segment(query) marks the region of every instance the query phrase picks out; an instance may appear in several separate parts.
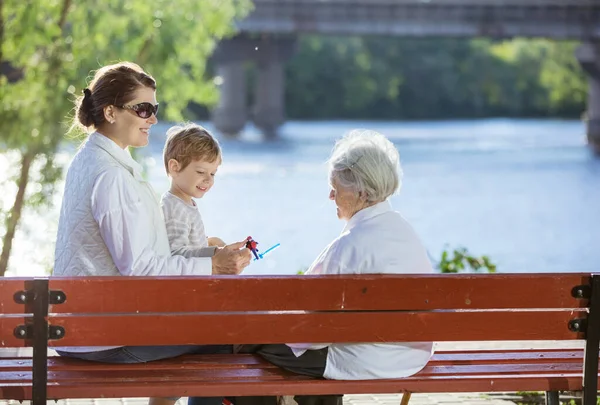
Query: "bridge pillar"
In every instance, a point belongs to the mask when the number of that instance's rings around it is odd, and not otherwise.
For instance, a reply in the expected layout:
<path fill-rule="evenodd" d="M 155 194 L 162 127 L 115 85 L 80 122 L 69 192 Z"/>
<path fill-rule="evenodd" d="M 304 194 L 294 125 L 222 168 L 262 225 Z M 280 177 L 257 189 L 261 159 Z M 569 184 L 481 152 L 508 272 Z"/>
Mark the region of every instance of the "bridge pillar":
<path fill-rule="evenodd" d="M 276 135 L 277 129 L 285 122 L 285 68 L 284 63 L 291 55 L 294 49 L 294 44 L 293 40 L 287 39 L 265 39 L 259 46 L 256 55 L 257 69 L 258 71 L 254 96 L 253 117 L 254 124 L 268 137 L 272 137 Z"/>
<path fill-rule="evenodd" d="M 588 76 L 589 87 L 588 92 L 588 100 L 586 118 L 588 143 L 595 152 L 600 154 L 600 43 L 596 42 L 587 42 L 580 46 L 576 51 L 576 56 L 580 64 Z"/>
<path fill-rule="evenodd" d="M 253 120 L 255 124 L 263 133 L 266 137 L 274 137 L 278 128 L 285 122 L 284 79 L 284 67 L 281 61 L 275 59 L 265 63 L 259 63 L 258 68 L 258 74 L 255 91 L 255 102 L 253 110 Z"/>
<path fill-rule="evenodd" d="M 220 95 L 218 104 L 211 112 L 211 119 L 217 130 L 222 133 L 228 135 L 237 135 L 244 127 L 246 123 L 248 114 L 247 107 L 247 84 L 246 77 L 245 62 L 251 54 L 249 44 L 243 41 L 239 41 L 234 38 L 225 40 L 220 42 L 212 55 L 212 59 L 216 66 L 216 83 L 219 88 Z"/>
<path fill-rule="evenodd" d="M 212 120 L 217 130 L 226 135 L 237 135 L 244 128 L 247 118 L 246 95 L 246 73 L 243 63 L 239 62 L 231 62 L 218 64 L 217 69 L 217 77 L 219 81 L 220 93 L 219 103 L 212 112 Z"/>
<path fill-rule="evenodd" d="M 248 117 L 247 104 L 247 91 L 245 66 L 246 62 L 254 62 L 257 66 L 257 76 L 254 91 L 254 104 L 252 110 L 252 118 L 256 126 L 267 136 L 274 136 L 285 119 L 285 102 L 284 97 L 285 81 L 284 64 L 294 52 L 295 38 L 286 38 L 265 36 L 254 38 L 246 36 L 239 36 L 220 42 L 212 57 L 216 65 L 220 89 L 220 99 L 218 105 L 212 112 L 212 121 L 219 132 L 230 135 L 237 135 L 244 127 Z"/>

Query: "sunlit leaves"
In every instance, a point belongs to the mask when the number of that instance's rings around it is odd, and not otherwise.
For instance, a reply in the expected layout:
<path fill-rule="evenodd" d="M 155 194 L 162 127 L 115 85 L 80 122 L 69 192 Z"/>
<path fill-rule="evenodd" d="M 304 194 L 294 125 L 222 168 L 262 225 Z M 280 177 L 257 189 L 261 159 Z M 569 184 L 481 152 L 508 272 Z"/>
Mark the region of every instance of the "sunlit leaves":
<path fill-rule="evenodd" d="M 518 39 L 507 41 L 495 41 L 488 39 L 453 39 L 449 38 L 427 39 L 379 37 L 328 37 L 311 36 L 301 38 L 298 51 L 288 67 L 286 95 L 288 116 L 296 118 L 353 118 L 418 119 L 502 116 L 578 115 L 585 107 L 586 79 L 574 56 L 575 43 L 546 40 Z"/>
<path fill-rule="evenodd" d="M 75 97 L 81 94 L 90 79 L 90 71 L 113 62 L 127 60 L 138 63 L 156 78 L 158 83 L 157 99 L 166 107 L 159 119 L 179 119 L 190 100 L 203 105 L 214 103 L 217 97 L 216 87 L 210 77 L 205 76 L 206 62 L 218 39 L 233 33 L 233 20 L 244 16 L 251 8 L 250 0 L 106 0 L 93 3 L 88 0 L 9 0 L 1 3 L 4 22 L 2 42 L 2 61 L 21 73 L 21 80 L 11 82 L 0 74 L 0 153 L 5 156 L 26 154 L 36 156 L 28 176 L 27 205 L 39 208 L 52 201 L 57 180 L 61 177 L 60 167 L 54 163 L 60 143 L 71 138 L 66 136 Z M 1 201 L 14 200 L 15 190 L 12 196 L 7 196 Z M 3 190 L 13 189 L 8 184 Z"/>

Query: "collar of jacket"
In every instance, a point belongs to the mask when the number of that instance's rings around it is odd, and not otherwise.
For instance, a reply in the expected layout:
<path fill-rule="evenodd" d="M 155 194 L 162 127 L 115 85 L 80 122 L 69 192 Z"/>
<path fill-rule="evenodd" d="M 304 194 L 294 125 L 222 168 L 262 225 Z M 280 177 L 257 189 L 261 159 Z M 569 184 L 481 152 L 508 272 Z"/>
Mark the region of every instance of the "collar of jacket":
<path fill-rule="evenodd" d="M 392 206 L 388 199 L 384 201 L 363 209 L 354 214 L 354 215 L 348 222 L 345 227 L 343 231 L 348 231 L 354 227 L 361 222 L 365 221 L 372 218 L 387 212 L 392 211 Z"/>
<path fill-rule="evenodd" d="M 136 180 L 140 181 L 144 181 L 142 166 L 133 159 L 128 149 L 123 149 L 117 145 L 114 141 L 103 135 L 97 132 L 93 132 L 89 137 L 87 142 L 104 150 L 109 154 L 131 173 Z"/>

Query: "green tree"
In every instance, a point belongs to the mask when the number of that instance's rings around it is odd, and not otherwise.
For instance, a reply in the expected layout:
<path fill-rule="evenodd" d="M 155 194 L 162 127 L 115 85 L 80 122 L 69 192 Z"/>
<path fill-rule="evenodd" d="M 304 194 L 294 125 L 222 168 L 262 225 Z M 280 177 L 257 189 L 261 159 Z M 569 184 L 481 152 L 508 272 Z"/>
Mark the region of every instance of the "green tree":
<path fill-rule="evenodd" d="M 0 149 L 5 155 L 14 159 L 18 169 L 13 179 L 17 192 L 4 217 L 5 228 L 0 259 L 0 275 L 5 275 L 14 237 L 24 208 L 49 205 L 62 170 L 55 163 L 57 151 L 63 141 L 73 99 L 82 92 L 89 71 L 119 60 L 129 60 L 140 64 L 158 80 L 157 98 L 167 106 L 165 114 L 167 119 L 178 120 L 188 103 L 210 104 L 216 101 L 217 92 L 213 83 L 205 76 L 206 60 L 213 50 L 216 40 L 232 33 L 232 20 L 243 17 L 251 8 L 250 0 L 157 0 L 150 2 L 139 0 L 108 0 L 94 3 L 84 0 L 0 0 L 0 68 L 5 74 L 0 74 Z M 33 180 L 37 183 L 35 188 L 27 187 Z"/>
<path fill-rule="evenodd" d="M 288 116 L 298 118 L 434 119 L 443 118 L 467 118 L 497 116 L 565 116 L 576 117 L 585 109 L 586 79 L 574 56 L 575 43 L 546 40 L 518 39 L 507 41 L 498 41 L 482 38 L 475 39 L 371 37 L 337 37 L 307 36 L 300 39 L 298 50 L 287 68 L 288 78 L 286 93 Z"/>
<path fill-rule="evenodd" d="M 472 271 L 477 272 L 481 270 L 485 270 L 490 273 L 496 273 L 496 265 L 492 263 L 489 257 L 485 255 L 479 257 L 473 256 L 465 247 L 460 247 L 453 250 L 451 256 L 449 250 L 444 250 L 441 255 L 441 258 L 437 266 L 441 273 L 457 273 L 471 270 Z"/>

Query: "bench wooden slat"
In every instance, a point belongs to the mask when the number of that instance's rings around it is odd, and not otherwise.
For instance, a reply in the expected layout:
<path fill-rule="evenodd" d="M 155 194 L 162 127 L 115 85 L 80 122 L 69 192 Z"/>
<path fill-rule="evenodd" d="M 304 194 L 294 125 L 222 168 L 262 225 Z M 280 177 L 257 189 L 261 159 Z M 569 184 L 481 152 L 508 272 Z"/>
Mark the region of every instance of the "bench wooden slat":
<path fill-rule="evenodd" d="M 67 302 L 52 307 L 52 312 L 62 313 L 81 312 L 93 313 L 152 312 L 242 311 L 297 310 L 400 310 L 531 308 L 580 308 L 587 305 L 587 300 L 573 298 L 566 286 L 587 285 L 590 281 L 589 274 L 496 274 L 442 275 L 362 275 L 349 277 L 337 276 L 263 277 L 259 276 L 227 277 L 156 277 L 152 278 L 124 277 L 113 278 L 103 277 L 72 279 L 50 278 L 50 289 L 65 291 Z M 544 291 L 544 294 L 536 294 L 532 291 Z"/>
<path fill-rule="evenodd" d="M 98 363 L 60 356 L 48 357 L 48 367 L 54 370 L 111 370 L 115 369 L 128 370 L 136 370 L 142 367 L 150 367 L 154 369 L 184 368 L 188 369 L 211 368 L 278 368 L 278 367 L 257 356 L 251 355 L 237 355 L 219 354 L 211 355 L 204 354 L 200 355 L 186 355 L 168 359 L 153 362 L 146 365 L 130 364 Z M 33 360 L 29 357 L 16 357 L 14 358 L 0 358 L 0 372 L 6 371 L 31 370 Z"/>
<path fill-rule="evenodd" d="M 226 380 L 231 381 L 253 379 L 262 381 L 307 379 L 311 378 L 283 372 L 278 369 L 222 369 L 218 370 L 202 369 L 191 372 L 179 369 L 163 370 L 137 368 L 135 372 L 128 370 L 101 370 L 50 371 L 48 377 L 49 383 L 69 384 L 79 382 L 95 383 L 104 381 L 108 384 L 117 383 L 121 381 L 144 381 L 149 383 L 158 382 L 168 383 L 173 382 Z M 532 365 L 513 366 L 508 367 L 504 365 L 479 367 L 475 366 L 427 367 L 414 377 L 405 380 L 429 378 L 436 379 L 447 377 L 454 378 L 466 376 L 468 378 L 482 377 L 487 375 L 498 376 L 511 376 L 515 378 L 521 375 L 560 375 L 581 373 L 581 366 L 578 370 L 572 363 L 564 366 L 558 365 L 556 369 L 552 370 L 547 367 L 536 367 Z M 32 376 L 29 372 L 5 372 L 0 375 L 0 384 L 12 383 L 22 381 L 31 381 Z"/>
<path fill-rule="evenodd" d="M 192 372 L 182 369 L 161 370 L 140 368 L 134 372 L 130 370 L 74 370 L 59 371 L 49 370 L 48 375 L 48 382 L 72 383 L 81 382 L 91 383 L 104 381 L 108 384 L 120 381 L 134 380 L 145 381 L 149 383 L 160 382 L 168 383 L 172 381 L 211 381 L 223 379 L 231 381 L 247 379 L 258 379 L 262 381 L 294 379 L 298 375 L 289 375 L 276 368 L 267 369 L 261 368 L 248 368 L 234 369 L 224 368 L 215 370 L 207 369 L 199 369 Z M 31 380 L 32 376 L 30 371 L 21 371 L 17 372 L 7 372 L 0 376 L 0 384 L 24 380 Z"/>
<path fill-rule="evenodd" d="M 160 370 L 165 369 L 179 369 L 194 370 L 206 368 L 212 369 L 231 368 L 277 368 L 277 367 L 255 355 L 230 355 L 217 354 L 213 355 L 187 355 L 154 362 L 149 365 L 98 363 L 63 357 L 49 357 L 48 362 L 49 368 L 56 371 L 65 370 L 136 370 L 147 367 Z M 504 351 L 458 352 L 436 352 L 428 364 L 437 367 L 441 366 L 503 364 L 542 364 L 546 363 L 577 364 L 581 367 L 583 356 L 583 350 L 566 350 L 526 350 Z M 13 371 L 26 371 L 31 369 L 32 363 L 31 358 L 0 358 L 0 372 Z"/>
<path fill-rule="evenodd" d="M 152 384 L 144 380 L 112 380 L 100 379 L 96 382 L 87 380 L 80 382 L 48 382 L 49 399 L 66 397 L 75 398 L 104 397 L 157 396 L 193 395 L 198 396 L 245 395 L 272 395 L 315 394 L 394 393 L 406 391 L 415 392 L 494 392 L 527 390 L 536 391 L 563 390 L 581 390 L 581 373 L 547 373 L 549 374 L 493 375 L 473 375 L 426 377 L 418 376 L 396 380 L 351 381 L 315 380 L 299 375 L 289 379 L 265 380 L 259 376 L 255 377 L 227 379 L 214 374 L 210 380 L 196 380 L 182 381 L 173 379 L 166 383 L 157 376 L 157 380 L 163 384 Z M 22 383 L 14 383 L 12 387 L 19 392 L 30 392 L 30 388 Z M 12 384 L 2 384 L 0 395 L 10 398 L 9 392 Z"/>
<path fill-rule="evenodd" d="M 234 381 L 224 380 L 210 382 L 198 381 L 167 384 L 146 384 L 142 382 L 116 382 L 109 385 L 104 382 L 94 384 L 86 382 L 81 384 L 63 384 L 49 383 L 48 388 L 49 399 L 102 397 L 113 398 L 136 396 L 148 396 L 163 397 L 183 395 L 188 396 L 220 396 L 231 395 L 234 389 L 237 396 L 270 395 L 291 395 L 295 394 L 314 395 L 325 394 L 398 393 L 406 391 L 417 393 L 440 392 L 511 392 L 523 390 L 534 391 L 543 391 L 566 390 L 573 391 L 581 389 L 581 374 L 563 374 L 561 375 L 522 375 L 518 378 L 502 376 L 490 379 L 490 376 L 470 378 L 462 375 L 460 379 L 447 378 L 435 379 L 376 380 L 360 382 L 352 381 L 313 380 L 308 385 L 305 379 L 282 381 L 262 382 L 252 379 L 247 381 L 239 380 Z M 7 398 L 31 398 L 31 387 L 17 385 L 0 387 L 0 396 Z"/>
<path fill-rule="evenodd" d="M 489 351 L 476 353 L 468 352 L 436 352 L 428 364 L 434 366 L 476 364 L 534 363 L 549 363 L 558 362 L 562 364 L 571 363 L 581 363 L 583 356 L 583 350 L 541 350 L 521 351 Z M 277 367 L 255 355 L 230 355 L 216 354 L 214 355 L 189 355 L 153 362 L 150 367 L 154 369 L 167 369 L 171 368 L 193 370 L 204 368 L 277 368 Z M 140 364 L 123 364 L 97 363 L 57 356 L 48 358 L 48 366 L 54 370 L 95 370 L 99 369 L 108 370 L 136 370 L 140 368 Z M 30 370 L 32 365 L 31 357 L 17 357 L 15 358 L 0 358 L 0 372 L 24 370 Z"/>
<path fill-rule="evenodd" d="M 287 372 L 276 367 L 265 367 L 265 361 L 253 355 L 191 355 L 145 364 L 133 364 L 123 365 L 90 363 L 75 359 L 61 358 L 49 358 L 49 375 L 48 390 L 50 398 L 61 398 L 67 395 L 72 398 L 97 397 L 154 396 L 196 395 L 200 396 L 280 394 L 389 393 L 406 391 L 417 392 L 487 392 L 529 390 L 581 390 L 582 362 L 574 358 L 573 353 L 581 354 L 582 350 L 538 350 L 534 351 L 481 351 L 465 365 L 465 358 L 470 352 L 438 352 L 424 370 L 412 377 L 396 380 L 358 381 L 337 381 L 317 380 Z M 0 359 L 0 395 L 7 399 L 10 393 L 30 394 L 31 371 L 6 369 L 1 366 L 19 359 Z M 565 359 L 547 362 L 549 356 Z M 455 362 L 452 366 L 443 365 L 451 360 Z M 221 364 L 222 368 L 213 368 L 215 363 Z M 498 359 L 498 363 L 488 363 L 494 358 Z M 515 359 L 519 355 L 523 356 L 520 362 Z M 186 363 L 186 368 L 182 369 L 181 362 Z"/>
<path fill-rule="evenodd" d="M 190 361 L 181 360 L 181 358 L 170 362 L 168 361 L 152 362 L 151 366 L 144 367 L 159 370 L 179 369 L 192 370 L 208 369 L 213 370 L 228 369 L 242 369 L 246 368 L 259 369 L 277 369 L 277 367 L 263 360 L 261 363 L 257 363 L 257 359 L 250 358 L 248 364 L 236 358 L 241 356 L 233 356 L 224 358 L 220 357 L 215 361 L 203 361 L 202 356 L 193 356 Z M 87 362 L 74 359 L 58 358 L 58 360 L 48 360 L 48 367 L 55 371 L 61 371 L 65 370 L 76 371 L 125 370 L 136 370 L 140 369 L 140 364 L 119 364 L 107 363 Z M 31 371 L 32 363 L 31 358 L 23 360 L 11 359 L 0 359 L 0 373 L 6 372 Z"/>
<path fill-rule="evenodd" d="M 464 363 L 475 364 L 485 363 L 512 362 L 521 362 L 524 360 L 539 362 L 570 361 L 577 362 L 582 361 L 584 357 L 584 353 L 583 349 L 554 349 L 550 350 L 525 350 L 503 351 L 479 351 L 457 352 L 436 352 L 430 361 L 439 364 L 460 364 Z"/>
<path fill-rule="evenodd" d="M 26 289 L 25 284 L 31 279 L 23 278 L 18 278 L 0 277 L 0 314 L 15 314 L 24 313 L 25 311 L 24 305 L 18 304 L 14 301 L 14 294 L 18 291 L 22 291 Z"/>
<path fill-rule="evenodd" d="M 12 315 L 10 316 L 0 316 L 0 348 L 5 347 L 24 347 L 31 346 L 30 342 L 21 339 L 17 339 L 14 335 L 14 329 L 19 325 L 24 324 L 26 318 L 21 315 Z"/>
<path fill-rule="evenodd" d="M 582 364 L 570 363 L 555 363 L 551 364 L 545 363 L 539 364 L 499 364 L 494 365 L 486 364 L 460 365 L 449 365 L 427 366 L 420 375 L 427 376 L 473 374 L 481 375 L 490 374 L 524 374 L 563 373 L 567 373 L 582 372 Z"/>
<path fill-rule="evenodd" d="M 218 344 L 249 343 L 270 343 L 366 341 L 373 336 L 370 332 L 374 328 L 382 341 L 403 341 L 403 336 L 418 337 L 421 341 L 435 340 L 439 341 L 498 340 L 568 340 L 581 339 L 582 335 L 568 330 L 566 326 L 570 319 L 581 317 L 584 313 L 568 311 L 506 313 L 500 312 L 434 312 L 412 313 L 408 312 L 360 313 L 314 313 L 304 314 L 206 315 L 157 316 L 141 315 L 126 317 L 101 317 L 57 316 L 51 317 L 51 324 L 66 326 L 66 337 L 58 341 L 50 341 L 50 346 L 92 345 L 203 344 L 215 344 L 214 336 L 218 336 Z M 27 347 L 30 342 L 16 338 L 13 334 L 14 328 L 26 322 L 23 316 L 0 317 L 0 347 Z M 276 328 L 269 336 L 269 342 L 261 334 L 265 327 Z M 357 331 L 353 326 L 356 321 L 368 326 Z M 334 325 L 337 329 L 320 330 L 321 325 Z M 165 327 L 159 329 L 154 327 L 154 322 L 164 322 Z M 170 331 L 187 330 L 185 337 Z"/>
<path fill-rule="evenodd" d="M 230 369 L 214 370 L 207 370 L 190 371 L 182 370 L 139 370 L 135 373 L 128 371 L 103 371 L 99 370 L 86 372 L 78 371 L 49 371 L 48 380 L 49 384 L 99 383 L 104 382 L 111 385 L 120 381 L 143 381 L 149 384 L 156 383 L 183 383 L 193 381 L 200 383 L 226 380 L 235 384 L 235 381 L 253 379 L 261 382 L 277 381 L 308 380 L 308 378 L 296 375 L 281 374 L 278 369 L 246 369 L 234 370 Z M 453 379 L 465 377 L 469 378 L 491 376 L 511 376 L 518 379 L 521 375 L 552 375 L 556 377 L 567 374 L 582 374 L 581 368 L 577 369 L 570 365 L 565 367 L 560 366 L 553 370 L 543 367 L 539 368 L 531 367 L 527 369 L 514 366 L 510 367 L 489 367 L 485 368 L 473 366 L 455 366 L 448 369 L 439 369 L 431 367 L 425 369 L 415 377 L 408 378 L 407 380 L 428 378 L 435 379 Z M 0 380 L 0 384 L 12 383 L 31 379 L 31 372 L 15 372 L 13 373 L 4 373 Z M 453 369 L 459 372 L 453 374 Z"/>
<path fill-rule="evenodd" d="M 515 375 L 525 374 L 582 373 L 582 365 L 574 363 L 534 364 L 523 363 L 525 364 L 489 364 L 467 365 L 426 366 L 418 375 L 423 377 L 428 376 L 479 375 L 502 375 L 506 374 Z M 134 374 L 138 378 L 148 381 L 168 381 L 172 379 L 182 380 L 191 379 L 235 378 L 258 377 L 265 379 L 279 379 L 283 378 L 278 368 L 242 368 L 236 367 L 232 368 L 224 367 L 211 369 L 204 367 L 187 369 L 176 368 L 166 369 L 156 369 L 138 368 Z M 91 381 L 95 379 L 125 379 L 132 375 L 132 371 L 119 368 L 114 368 L 110 370 L 100 368 L 87 370 L 56 370 L 52 369 L 49 373 L 49 381 Z M 27 372 L 13 372 L 12 375 L 27 375 Z"/>
<path fill-rule="evenodd" d="M 491 312 L 388 312 L 321 312 L 301 314 L 286 313 L 270 314 L 238 314 L 216 315 L 207 314 L 172 316 L 164 315 L 106 316 L 84 317 L 58 315 L 50 318 L 51 324 L 63 326 L 66 330 L 65 337 L 59 341 L 50 341 L 51 346 L 167 345 L 188 344 L 290 343 L 369 342 L 376 336 L 380 342 L 427 341 L 540 340 L 565 340 L 582 339 L 581 335 L 568 330 L 568 321 L 586 315 L 577 311 Z M 176 333 L 184 329 L 186 334 Z M 264 330 L 270 330 L 266 337 Z M 8 342 L 12 338 L 5 336 Z"/>

